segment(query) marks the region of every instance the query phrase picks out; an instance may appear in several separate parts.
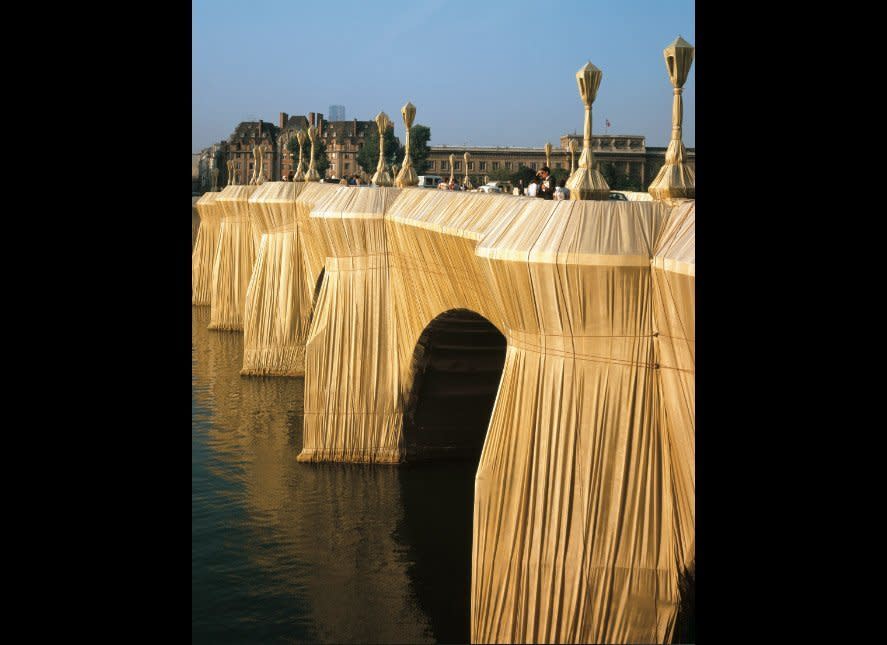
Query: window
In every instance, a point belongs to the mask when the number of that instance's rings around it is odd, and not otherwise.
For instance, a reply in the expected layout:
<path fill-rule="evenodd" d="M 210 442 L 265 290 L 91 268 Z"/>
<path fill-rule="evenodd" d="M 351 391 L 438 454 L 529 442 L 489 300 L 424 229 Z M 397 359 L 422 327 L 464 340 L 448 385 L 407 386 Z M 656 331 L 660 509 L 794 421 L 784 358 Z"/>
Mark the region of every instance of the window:
<path fill-rule="evenodd" d="M 499 162 L 492 162 L 492 169 L 494 170 L 498 170 L 499 168 Z"/>
<path fill-rule="evenodd" d="M 536 170 L 537 168 L 537 163 L 535 162 L 531 162 L 530 165 L 531 169 Z"/>
<path fill-rule="evenodd" d="M 459 170 L 461 165 L 461 162 L 459 161 L 455 161 L 454 164 L 454 168 L 455 170 Z"/>
<path fill-rule="evenodd" d="M 505 169 L 506 169 L 510 170 L 512 167 L 512 163 L 507 161 L 505 163 Z"/>
<path fill-rule="evenodd" d="M 442 170 L 446 170 L 449 169 L 448 166 L 448 161 L 441 161 L 441 165 L 440 169 Z"/>
<path fill-rule="evenodd" d="M 474 168 L 474 162 L 469 161 L 467 165 L 468 170 L 473 170 Z"/>
<path fill-rule="evenodd" d="M 486 162 L 482 161 L 480 162 L 479 163 L 479 170 L 483 171 L 486 170 Z"/>
<path fill-rule="evenodd" d="M 562 164 L 559 162 L 558 161 L 555 165 L 556 168 L 558 169 L 562 168 Z"/>
<path fill-rule="evenodd" d="M 434 170 L 435 168 L 435 163 L 434 161 L 430 161 L 429 160 L 428 165 L 429 170 Z"/>
<path fill-rule="evenodd" d="M 344 169 L 347 170 L 349 170 L 350 164 L 346 162 L 344 165 Z"/>

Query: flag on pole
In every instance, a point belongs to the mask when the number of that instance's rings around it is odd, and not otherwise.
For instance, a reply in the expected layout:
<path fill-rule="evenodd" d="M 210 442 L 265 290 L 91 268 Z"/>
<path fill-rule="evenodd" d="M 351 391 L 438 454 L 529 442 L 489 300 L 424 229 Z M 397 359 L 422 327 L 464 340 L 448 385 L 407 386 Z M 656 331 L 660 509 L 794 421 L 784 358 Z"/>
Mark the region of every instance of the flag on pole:
<path fill-rule="evenodd" d="M 610 123 L 608 119 L 605 119 L 606 127 L 610 127 L 611 124 Z"/>

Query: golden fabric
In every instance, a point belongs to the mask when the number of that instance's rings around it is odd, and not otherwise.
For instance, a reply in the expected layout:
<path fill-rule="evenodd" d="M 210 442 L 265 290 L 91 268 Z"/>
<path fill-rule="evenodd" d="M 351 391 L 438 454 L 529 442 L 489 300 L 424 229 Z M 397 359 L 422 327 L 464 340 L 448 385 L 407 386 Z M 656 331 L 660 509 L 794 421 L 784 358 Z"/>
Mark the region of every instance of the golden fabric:
<path fill-rule="evenodd" d="M 317 279 L 322 267 L 321 250 L 310 253 L 306 245 L 305 231 L 308 214 L 322 196 L 330 193 L 337 187 L 328 184 L 297 182 L 270 182 L 262 185 L 249 199 L 249 214 L 254 237 L 258 236 L 258 249 L 252 277 L 247 290 L 244 314 L 244 357 L 242 375 L 257 375 L 295 376 L 304 374 L 304 351 Z"/>
<path fill-rule="evenodd" d="M 676 556 L 684 570 L 695 570 L 695 290 L 695 199 L 677 204 L 673 210 L 666 227 L 656 245 L 652 268 L 653 292 L 656 355 L 661 368 L 657 369 L 660 409 L 659 413 L 664 435 L 667 439 L 674 499 Z"/>
<path fill-rule="evenodd" d="M 216 204 L 221 210 L 221 221 L 217 251 L 213 263 L 211 289 L 211 312 L 209 329 L 241 331 L 243 327 L 243 314 L 246 292 L 252 273 L 256 252 L 257 240 L 252 230 L 248 212 L 248 198 L 260 187 L 255 185 L 228 185 L 217 195 Z"/>
<path fill-rule="evenodd" d="M 343 186 L 311 212 L 314 234 L 320 237 L 328 255 L 306 347 L 305 366 L 305 411 L 303 452 L 297 457 L 301 461 L 361 461 L 394 462 L 400 460 L 399 444 L 402 413 L 397 398 L 397 367 L 390 358 L 395 348 L 390 315 L 391 298 L 388 287 L 388 275 L 383 214 L 402 188 L 360 188 Z"/>
<path fill-rule="evenodd" d="M 417 189 L 341 189 L 311 213 L 311 235 L 327 248 L 326 268 L 306 347 L 304 448 L 298 460 L 396 462 L 403 458 L 402 416 L 412 383 L 409 360 L 421 332 L 440 312 L 463 307 L 483 315 L 505 334 L 508 344 L 502 377 L 476 479 L 472 576 L 472 642 L 665 642 L 671 637 L 679 603 L 678 576 L 692 564 L 694 544 L 693 311 L 695 201 L 674 207 L 662 202 L 562 201 Z"/>
<path fill-rule="evenodd" d="M 192 305 L 211 305 L 212 268 L 218 245 L 218 239 L 220 227 L 221 211 L 216 202 L 219 192 L 208 192 L 203 194 L 194 205 L 200 218 L 200 226 L 195 230 L 192 222 L 192 236 L 196 232 L 192 254 Z"/>
<path fill-rule="evenodd" d="M 192 195 L 192 254 L 196 243 L 196 239 L 197 233 L 199 227 L 200 219 L 196 206 L 196 202 L 200 199 L 200 196 L 196 196 Z"/>

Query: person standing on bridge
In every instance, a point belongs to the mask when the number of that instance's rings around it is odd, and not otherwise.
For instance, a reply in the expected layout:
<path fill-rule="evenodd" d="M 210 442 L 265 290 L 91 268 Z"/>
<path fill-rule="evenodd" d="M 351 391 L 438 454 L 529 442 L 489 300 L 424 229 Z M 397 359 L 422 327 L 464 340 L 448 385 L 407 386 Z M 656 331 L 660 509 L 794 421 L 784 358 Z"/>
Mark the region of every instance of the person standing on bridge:
<path fill-rule="evenodd" d="M 541 198 L 549 200 L 553 199 L 556 186 L 554 178 L 551 175 L 549 166 L 543 166 L 539 173 L 540 182 L 537 194 Z"/>

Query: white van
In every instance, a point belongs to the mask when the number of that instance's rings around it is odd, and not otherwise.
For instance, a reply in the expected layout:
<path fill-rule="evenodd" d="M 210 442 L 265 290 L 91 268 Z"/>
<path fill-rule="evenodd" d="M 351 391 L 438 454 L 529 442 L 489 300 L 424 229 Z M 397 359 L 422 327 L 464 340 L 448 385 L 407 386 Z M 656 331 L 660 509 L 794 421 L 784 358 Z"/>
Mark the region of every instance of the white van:
<path fill-rule="evenodd" d="M 440 182 L 444 181 L 443 177 L 436 175 L 418 175 L 418 187 L 433 188 L 437 188 Z"/>

